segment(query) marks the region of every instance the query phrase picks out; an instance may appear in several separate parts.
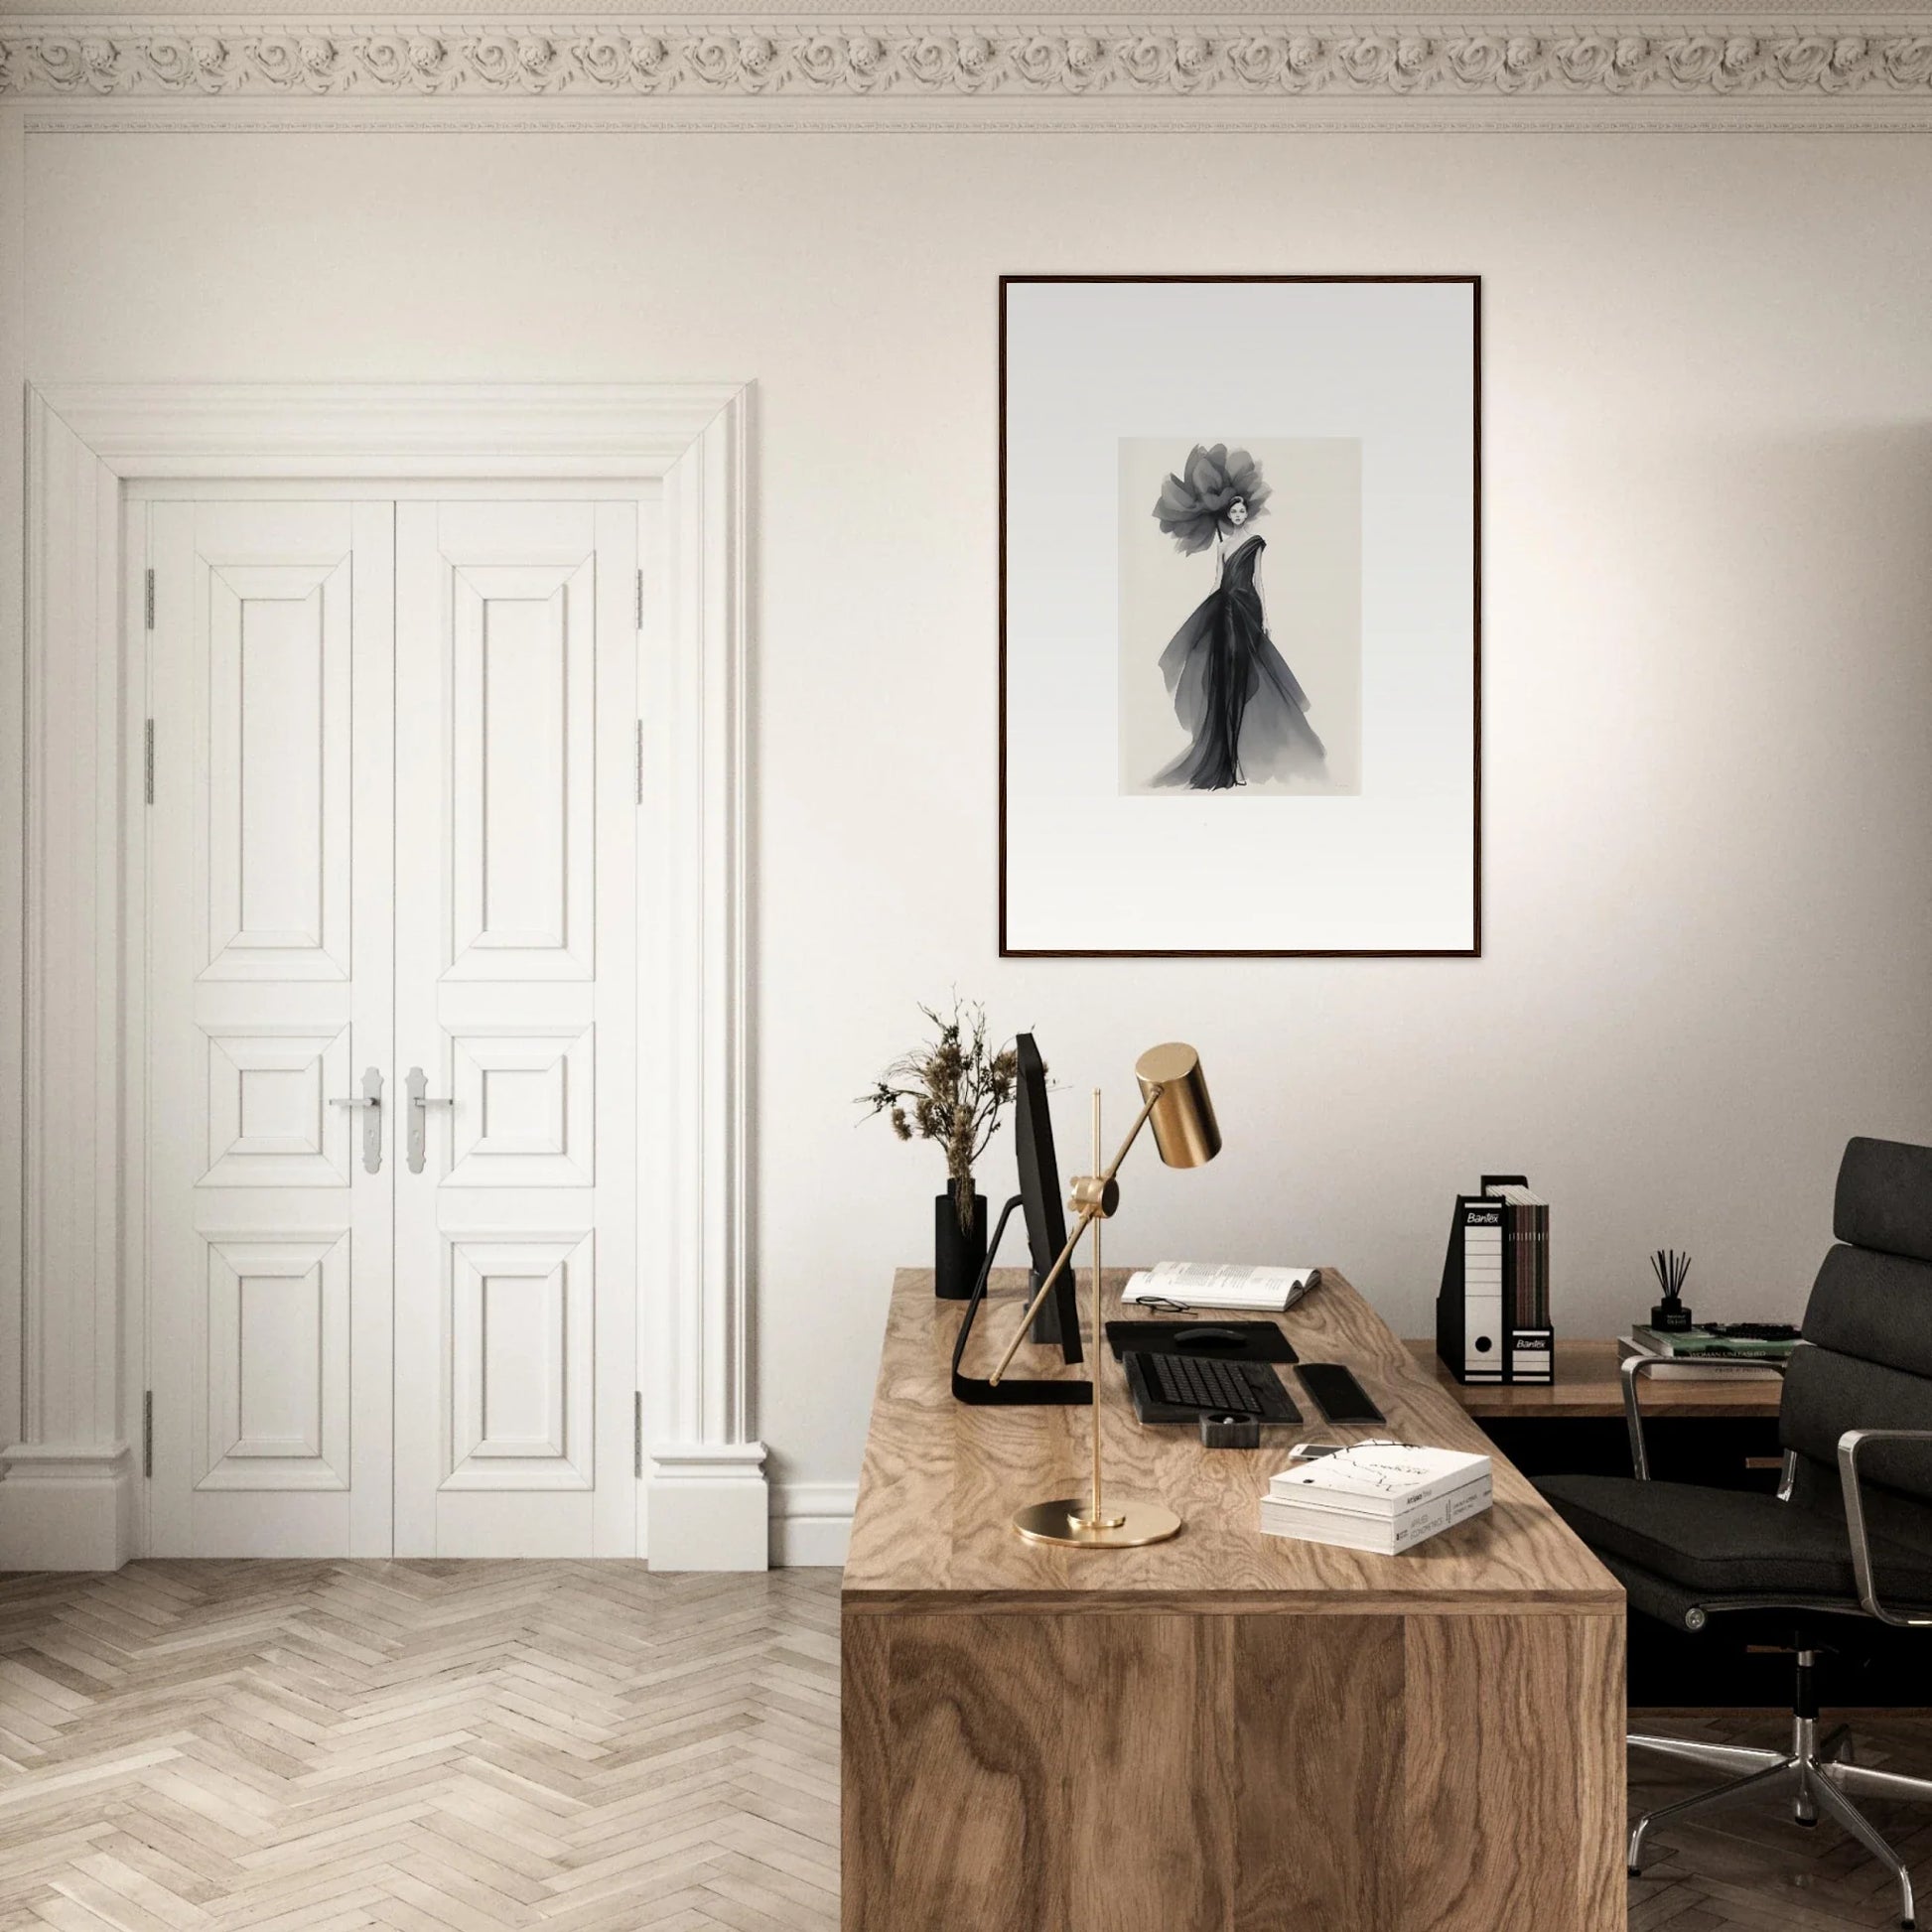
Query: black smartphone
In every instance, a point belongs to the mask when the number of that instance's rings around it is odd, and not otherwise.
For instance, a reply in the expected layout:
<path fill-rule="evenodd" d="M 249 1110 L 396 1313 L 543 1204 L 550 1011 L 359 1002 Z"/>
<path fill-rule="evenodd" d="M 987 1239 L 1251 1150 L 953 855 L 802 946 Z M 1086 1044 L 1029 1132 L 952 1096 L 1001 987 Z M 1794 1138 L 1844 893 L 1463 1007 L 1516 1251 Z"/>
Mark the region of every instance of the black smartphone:
<path fill-rule="evenodd" d="M 1296 1371 L 1322 1417 L 1328 1424 L 1343 1425 L 1383 1423 L 1386 1419 L 1348 1368 L 1342 1364 L 1305 1363 L 1298 1366 Z"/>

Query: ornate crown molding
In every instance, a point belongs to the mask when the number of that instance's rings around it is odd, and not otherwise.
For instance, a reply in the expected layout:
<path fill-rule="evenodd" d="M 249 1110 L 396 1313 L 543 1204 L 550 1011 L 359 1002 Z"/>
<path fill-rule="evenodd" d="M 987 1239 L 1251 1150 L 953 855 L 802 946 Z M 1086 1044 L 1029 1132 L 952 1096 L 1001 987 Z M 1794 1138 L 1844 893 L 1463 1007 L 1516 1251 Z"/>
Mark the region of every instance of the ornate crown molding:
<path fill-rule="evenodd" d="M 1877 25 L 1535 26 L 1128 22 L 1103 25 L 652 24 L 614 21 L 338 25 L 307 22 L 21 20 L 0 24 L 0 93 L 71 100 L 342 100 L 785 101 L 1107 101 L 1540 103 L 1550 105 L 1783 103 L 1816 109 L 1840 103 L 1932 109 L 1932 20 L 1893 20 Z"/>

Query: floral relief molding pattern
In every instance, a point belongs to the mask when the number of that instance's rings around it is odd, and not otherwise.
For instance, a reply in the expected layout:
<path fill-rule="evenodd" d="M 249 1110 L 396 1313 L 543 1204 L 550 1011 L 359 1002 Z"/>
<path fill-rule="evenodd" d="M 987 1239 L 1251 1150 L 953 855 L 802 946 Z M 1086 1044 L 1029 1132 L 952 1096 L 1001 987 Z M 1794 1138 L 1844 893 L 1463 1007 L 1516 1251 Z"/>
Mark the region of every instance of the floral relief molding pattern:
<path fill-rule="evenodd" d="M 67 98 L 615 97 L 1077 97 L 1627 100 L 1932 101 L 1932 22 L 1859 32 L 1844 26 L 1736 28 L 1253 26 L 876 26 L 417 25 L 363 27 L 17 21 L 0 27 L 0 93 Z"/>

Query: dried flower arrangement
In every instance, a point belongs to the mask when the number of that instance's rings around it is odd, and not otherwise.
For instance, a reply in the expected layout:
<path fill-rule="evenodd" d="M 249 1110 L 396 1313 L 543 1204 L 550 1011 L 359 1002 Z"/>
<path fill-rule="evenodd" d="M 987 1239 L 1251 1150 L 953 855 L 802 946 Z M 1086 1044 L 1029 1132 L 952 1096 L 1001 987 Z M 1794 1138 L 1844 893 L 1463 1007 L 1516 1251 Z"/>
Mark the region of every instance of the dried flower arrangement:
<path fill-rule="evenodd" d="M 974 1167 L 998 1131 L 1001 1115 L 1016 1093 L 1017 1059 L 1013 1045 L 990 1049 L 984 1006 L 955 998 L 950 1018 L 922 1005 L 919 1010 L 935 1029 L 935 1036 L 893 1062 L 859 1104 L 868 1108 L 870 1116 L 886 1112 L 897 1135 L 902 1140 L 925 1139 L 943 1147 L 961 1232 L 971 1232 L 974 1216 Z"/>

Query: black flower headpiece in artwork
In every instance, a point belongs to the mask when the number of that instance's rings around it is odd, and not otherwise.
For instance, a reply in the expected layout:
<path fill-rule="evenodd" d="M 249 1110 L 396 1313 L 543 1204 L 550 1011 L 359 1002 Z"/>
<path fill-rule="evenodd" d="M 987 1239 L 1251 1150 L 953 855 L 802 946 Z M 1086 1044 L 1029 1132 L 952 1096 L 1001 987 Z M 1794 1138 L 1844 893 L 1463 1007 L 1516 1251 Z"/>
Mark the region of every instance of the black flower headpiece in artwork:
<path fill-rule="evenodd" d="M 1178 549 L 1185 554 L 1204 550 L 1221 534 L 1236 530 L 1262 512 L 1272 490 L 1261 479 L 1259 466 L 1248 452 L 1221 445 L 1194 447 L 1180 473 L 1168 476 L 1154 510 L 1163 532 L 1174 537 Z"/>

